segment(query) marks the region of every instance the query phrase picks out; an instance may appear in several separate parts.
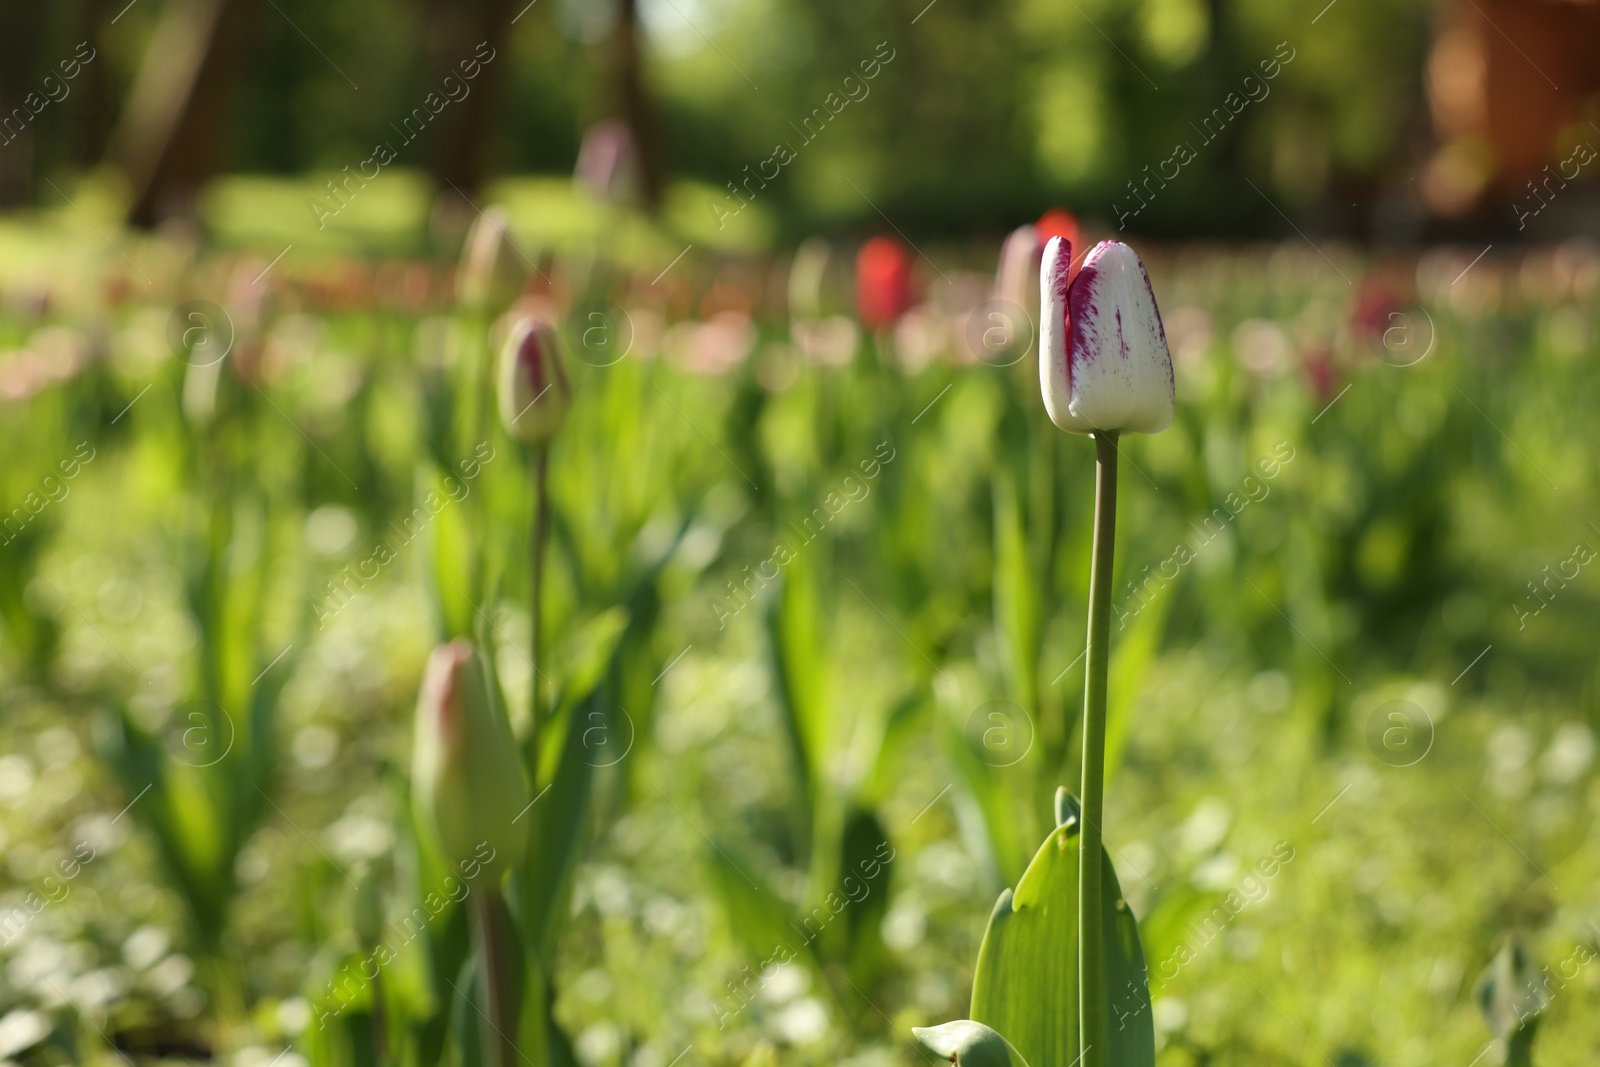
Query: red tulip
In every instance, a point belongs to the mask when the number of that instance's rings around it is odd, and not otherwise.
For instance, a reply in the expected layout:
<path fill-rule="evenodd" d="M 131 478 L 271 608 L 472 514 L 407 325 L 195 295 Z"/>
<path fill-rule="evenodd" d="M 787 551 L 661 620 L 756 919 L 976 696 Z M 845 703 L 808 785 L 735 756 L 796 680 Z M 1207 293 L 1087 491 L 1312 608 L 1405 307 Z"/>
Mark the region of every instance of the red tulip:
<path fill-rule="evenodd" d="M 1044 213 L 1035 225 L 1038 232 L 1041 245 L 1048 242 L 1051 237 L 1060 237 L 1076 248 L 1081 246 L 1081 231 L 1077 219 L 1067 210 L 1060 208 L 1052 208 Z"/>
<path fill-rule="evenodd" d="M 858 316 L 866 327 L 877 328 L 890 325 L 913 304 L 911 257 L 905 246 L 894 238 L 879 236 L 871 239 L 862 246 L 857 261 L 856 279 Z"/>

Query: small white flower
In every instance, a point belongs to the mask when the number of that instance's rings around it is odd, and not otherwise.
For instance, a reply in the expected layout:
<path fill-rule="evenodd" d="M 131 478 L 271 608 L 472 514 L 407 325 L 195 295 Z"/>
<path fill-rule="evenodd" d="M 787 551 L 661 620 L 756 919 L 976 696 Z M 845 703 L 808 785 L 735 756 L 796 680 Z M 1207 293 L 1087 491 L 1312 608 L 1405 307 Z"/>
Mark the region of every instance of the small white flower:
<path fill-rule="evenodd" d="M 1101 431 L 1157 433 L 1171 424 L 1175 404 L 1174 379 L 1169 350 L 1149 279 L 1136 252 L 1120 242 L 1102 242 L 1089 253 L 1075 275 L 1071 271 L 1071 244 L 1058 236 L 1046 244 L 1041 271 L 1041 391 L 1052 422 L 1065 431 L 1085 434 Z"/>
<path fill-rule="evenodd" d="M 790 1004 L 776 1016 L 775 1025 L 781 1036 L 791 1044 L 800 1045 L 812 1044 L 826 1036 L 829 1026 L 827 1010 L 821 1001 L 814 997 L 806 997 Z"/>
<path fill-rule="evenodd" d="M 45 1016 L 38 1012 L 20 1008 L 7 1013 L 0 1021 L 0 1058 L 12 1056 L 37 1044 L 49 1035 L 51 1028 Z"/>

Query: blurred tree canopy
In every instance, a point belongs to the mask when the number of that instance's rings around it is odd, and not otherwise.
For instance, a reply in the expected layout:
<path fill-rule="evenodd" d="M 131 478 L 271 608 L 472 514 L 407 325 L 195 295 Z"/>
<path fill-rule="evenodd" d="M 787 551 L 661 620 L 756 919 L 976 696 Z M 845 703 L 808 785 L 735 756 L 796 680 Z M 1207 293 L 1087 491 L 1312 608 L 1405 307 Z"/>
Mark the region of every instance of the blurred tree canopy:
<path fill-rule="evenodd" d="M 397 144 L 400 163 L 450 178 L 451 162 L 481 154 L 480 170 L 455 168 L 453 182 L 506 173 L 570 172 L 586 128 L 600 119 L 633 111 L 650 126 L 667 179 L 692 178 L 733 198 L 732 182 L 780 221 L 785 235 L 888 216 L 907 231 L 948 233 L 1007 227 L 1055 202 L 1133 232 L 1165 236 L 1276 231 L 1282 221 L 1264 198 L 1323 229 L 1365 230 L 1385 196 L 1405 185 L 1426 145 L 1422 73 L 1434 4 L 1427 0 L 1003 0 L 885 0 L 539 0 L 448 5 L 427 0 L 225 0 L 243 7 L 236 56 L 219 85 L 219 127 L 204 164 L 212 172 L 333 173 L 368 157 L 379 140 Z M 6 24 L 18 27 L 0 89 L 13 109 L 86 40 L 97 52 L 65 94 L 0 151 L 0 191 L 11 204 L 55 196 L 41 179 L 103 162 L 166 12 L 187 0 L 64 0 L 47 8 L 5 0 Z M 439 85 L 454 60 L 471 57 L 474 14 L 442 30 L 449 12 L 470 9 L 501 23 L 505 38 L 490 67 L 499 83 L 480 116 L 459 107 L 403 147 L 394 131 Z M 641 61 L 630 67 L 622 39 L 636 22 Z M 781 144 L 792 156 L 773 178 L 769 161 Z M 889 56 L 868 80 L 862 63 Z"/>

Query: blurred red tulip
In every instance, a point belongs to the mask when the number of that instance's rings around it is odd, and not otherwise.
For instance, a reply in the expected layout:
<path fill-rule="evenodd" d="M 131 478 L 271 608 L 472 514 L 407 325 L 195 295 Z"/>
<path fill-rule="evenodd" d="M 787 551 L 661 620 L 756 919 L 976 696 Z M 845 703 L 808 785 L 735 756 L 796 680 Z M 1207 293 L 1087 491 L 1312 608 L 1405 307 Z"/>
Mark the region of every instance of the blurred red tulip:
<path fill-rule="evenodd" d="M 862 246 L 856 263 L 857 314 L 867 328 L 877 328 L 891 324 L 913 304 L 911 257 L 905 246 L 894 238 L 880 236 L 871 239 Z"/>
<path fill-rule="evenodd" d="M 1035 225 L 1041 245 L 1047 243 L 1050 238 L 1060 236 L 1074 247 L 1080 247 L 1082 243 L 1080 239 L 1080 227 L 1074 215 L 1062 208 L 1052 208 L 1044 213 Z"/>
<path fill-rule="evenodd" d="M 1040 218 L 1034 227 L 1038 235 L 1037 239 L 1041 249 L 1054 237 L 1060 237 L 1072 248 L 1087 248 L 1081 238 L 1081 229 L 1075 215 L 1060 207 L 1047 210 Z M 1069 264 L 1068 275 L 1068 284 L 1075 276 L 1078 268 L 1078 264 Z"/>
<path fill-rule="evenodd" d="M 1333 394 L 1338 383 L 1337 371 L 1334 364 L 1331 345 L 1325 340 L 1319 340 L 1303 347 L 1301 353 L 1303 369 L 1311 386 L 1320 400 L 1326 400 Z"/>
<path fill-rule="evenodd" d="M 1362 340 L 1370 342 L 1381 339 L 1403 309 L 1403 293 L 1391 280 L 1374 273 L 1363 279 L 1351 312 L 1351 324 L 1357 336 Z"/>

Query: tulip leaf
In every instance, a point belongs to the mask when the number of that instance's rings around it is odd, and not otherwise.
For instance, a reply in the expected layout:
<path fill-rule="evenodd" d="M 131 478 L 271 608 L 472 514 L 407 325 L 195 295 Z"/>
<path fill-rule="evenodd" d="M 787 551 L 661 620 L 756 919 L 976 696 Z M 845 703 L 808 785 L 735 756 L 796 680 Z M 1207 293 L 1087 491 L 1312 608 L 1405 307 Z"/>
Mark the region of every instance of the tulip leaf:
<path fill-rule="evenodd" d="M 472 636 L 482 592 L 479 576 L 479 540 L 472 529 L 469 512 L 445 490 L 448 468 L 443 472 L 428 468 L 418 472 L 417 499 L 410 514 L 403 521 L 406 543 L 416 536 L 411 530 L 420 528 L 423 542 L 431 555 L 430 588 L 442 639 L 458 636 Z"/>
<path fill-rule="evenodd" d="M 1186 939 L 1190 937 L 1189 924 L 1221 904 L 1222 894 L 1198 889 L 1184 882 L 1175 886 L 1163 889 L 1150 903 L 1139 923 L 1142 947 L 1160 979 L 1168 982 L 1176 973 L 1175 969 L 1169 974 L 1167 969 L 1182 966 L 1189 956 Z"/>
<path fill-rule="evenodd" d="M 1043 1067 L 1067 1067 L 1079 1058 L 1078 904 L 1079 837 L 1075 821 L 1051 831 L 1014 889 L 1002 892 L 992 914 L 979 954 L 971 1005 L 972 1018 L 1002 1032 L 1029 1063 Z M 1103 1062 L 1109 1067 L 1150 1067 L 1154 1062 L 1154 1038 L 1144 961 L 1136 922 L 1122 895 L 1111 861 L 1102 848 L 1103 912 L 1108 1048 Z"/>
<path fill-rule="evenodd" d="M 751 862 L 738 855 L 731 844 L 724 842 L 714 846 L 708 858 L 714 882 L 722 901 L 722 909 L 734 934 L 759 964 L 752 969 L 759 971 L 773 963 L 795 961 L 813 965 L 817 961 L 810 942 L 792 924 L 792 906 L 762 879 Z"/>
<path fill-rule="evenodd" d="M 614 605 L 585 622 L 564 645 L 560 659 L 563 666 L 560 695 L 556 701 L 556 716 L 585 700 L 603 679 L 615 656 L 619 643 L 629 624 L 629 614 L 625 608 Z"/>
<path fill-rule="evenodd" d="M 1173 595 L 1157 593 L 1152 603 L 1136 610 L 1128 607 L 1118 619 L 1118 632 L 1113 639 L 1114 649 L 1108 669 L 1108 698 L 1106 723 L 1105 780 L 1110 781 L 1121 761 L 1128 737 L 1133 704 L 1139 693 L 1141 680 L 1145 677 L 1147 665 L 1157 650 L 1164 631 L 1164 624 Z"/>
<path fill-rule="evenodd" d="M 587 834 L 596 759 L 585 741 L 593 721 L 609 722 L 613 712 L 599 690 L 592 690 L 583 703 L 571 709 L 557 768 L 547 791 L 528 809 L 529 839 L 521 874 L 520 900 L 522 907 L 519 921 L 531 948 L 547 973 L 553 965 L 556 938 L 565 915 L 574 873 Z"/>
<path fill-rule="evenodd" d="M 858 807 L 849 813 L 842 831 L 836 885 L 830 900 L 801 919 L 801 926 L 809 933 L 823 913 L 829 918 L 819 942 L 826 960 L 846 957 L 853 981 L 862 986 L 870 985 L 885 954 L 880 928 L 888 907 L 892 865 L 896 854 L 876 813 Z M 842 901 L 838 915 L 831 905 Z"/>
<path fill-rule="evenodd" d="M 791 563 L 782 580 L 780 594 L 772 600 L 767 622 L 777 695 L 806 809 L 812 806 L 812 793 L 826 753 L 827 717 L 825 686 L 826 673 L 823 651 L 824 626 L 815 572 L 816 563 L 802 556 Z"/>
<path fill-rule="evenodd" d="M 1531 1054 L 1533 1041 L 1549 1001 L 1550 995 L 1520 938 L 1510 938 L 1503 945 L 1481 976 L 1475 989 L 1475 998 L 1492 1032 L 1505 1047 L 1504 1064 L 1508 1067 L 1527 1067 L 1532 1063 Z"/>
<path fill-rule="evenodd" d="M 1027 859 L 1027 829 L 1019 824 L 1020 811 L 1004 774 L 1005 769 L 985 760 L 982 753 L 973 745 L 967 723 L 972 709 L 959 699 L 953 686 L 939 693 L 942 747 L 961 776 L 967 792 L 981 817 L 982 839 L 978 846 L 987 848 L 993 871 L 1001 882 L 1020 877 Z"/>
<path fill-rule="evenodd" d="M 1000 1034 L 984 1024 L 969 1020 L 959 1020 L 932 1027 L 913 1027 L 912 1032 L 917 1041 L 934 1053 L 949 1060 L 958 1067 L 1029 1067 L 1026 1059 Z"/>
<path fill-rule="evenodd" d="M 999 466 L 993 478 L 994 547 L 993 599 L 996 624 L 1005 663 L 1010 697 L 1024 708 L 1033 709 L 1037 704 L 1038 663 L 1040 648 L 1040 582 L 1031 567 L 1023 511 L 1015 473 L 1005 466 Z"/>

